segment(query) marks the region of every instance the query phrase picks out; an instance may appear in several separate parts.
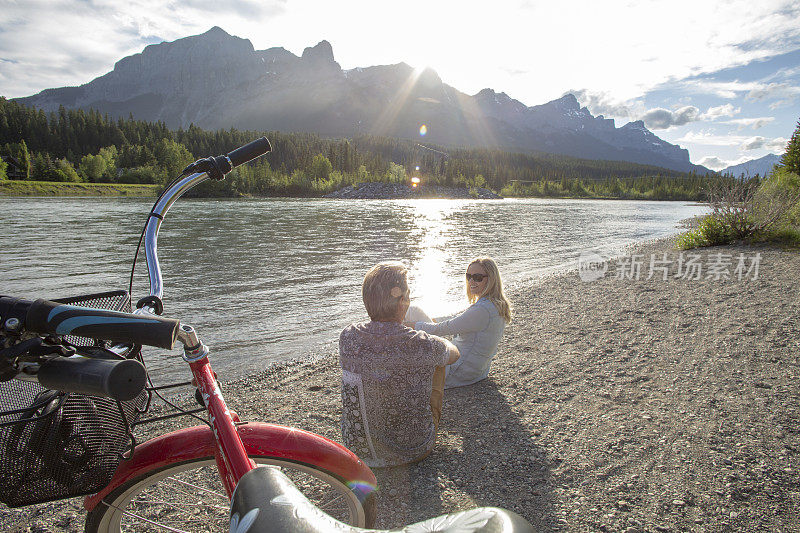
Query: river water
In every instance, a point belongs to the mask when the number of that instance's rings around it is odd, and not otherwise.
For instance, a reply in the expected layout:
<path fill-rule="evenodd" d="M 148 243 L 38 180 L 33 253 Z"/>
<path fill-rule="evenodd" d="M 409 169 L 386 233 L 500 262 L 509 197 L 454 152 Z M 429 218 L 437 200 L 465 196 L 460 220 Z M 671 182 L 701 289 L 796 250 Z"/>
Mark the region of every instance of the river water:
<path fill-rule="evenodd" d="M 625 245 L 678 232 L 677 222 L 704 212 L 705 207 L 681 202 L 664 202 L 516 199 L 489 201 L 467 200 L 396 200 L 257 199 L 253 200 L 181 200 L 172 207 L 161 228 L 158 250 L 164 276 L 164 314 L 193 325 L 212 350 L 213 365 L 224 379 L 239 377 L 272 361 L 307 357 L 334 350 L 340 330 L 351 322 L 366 319 L 360 294 L 361 278 L 374 263 L 399 258 L 411 268 L 412 298 L 433 316 L 454 313 L 466 306 L 463 273 L 471 257 L 489 254 L 497 259 L 505 284 L 511 289 L 554 270 L 574 267 L 580 252 L 595 248 L 605 254 L 619 253 Z M 128 277 L 139 234 L 153 200 L 116 198 L 0 198 L 0 294 L 32 298 L 59 298 L 128 287 Z M 148 350 L 147 361 L 158 382 L 189 376 L 178 351 Z M 148 286 L 142 253 L 134 285 L 134 301 L 145 294 Z"/>

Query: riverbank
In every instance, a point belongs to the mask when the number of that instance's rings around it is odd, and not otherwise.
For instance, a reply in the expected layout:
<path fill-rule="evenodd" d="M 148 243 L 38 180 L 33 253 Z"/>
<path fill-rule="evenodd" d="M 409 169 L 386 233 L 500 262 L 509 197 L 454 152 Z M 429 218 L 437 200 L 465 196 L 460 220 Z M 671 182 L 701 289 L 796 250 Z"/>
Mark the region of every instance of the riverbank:
<path fill-rule="evenodd" d="M 357 184 L 337 190 L 324 196 L 324 198 L 341 199 L 442 199 L 502 199 L 502 197 L 487 189 L 483 188 L 448 187 L 437 185 L 422 185 L 415 187 L 404 184 L 396 184 L 375 182 Z"/>
<path fill-rule="evenodd" d="M 0 196 L 108 196 L 153 197 L 157 196 L 161 189 L 162 185 L 130 184 L 55 182 L 33 181 L 1 180 L 0 185 Z"/>
<path fill-rule="evenodd" d="M 516 318 L 507 330 L 488 379 L 471 386 L 447 391 L 439 439 L 431 457 L 412 467 L 376 471 L 379 481 L 378 526 L 390 527 L 480 505 L 502 506 L 522 514 L 540 531 L 800 531 L 800 340 L 800 301 L 795 283 L 800 279 L 800 254 L 773 245 L 720 247 L 694 251 L 699 258 L 681 257 L 670 241 L 661 240 L 636 247 L 637 261 L 609 261 L 604 277 L 586 283 L 576 271 L 547 277 L 511 294 Z M 325 354 L 318 361 L 275 366 L 224 386 L 229 405 L 244 418 L 297 426 L 339 440 L 340 374 L 336 354 Z M 30 509 L 0 511 L 1 529 L 15 531 L 82 531 L 83 514 L 78 499 Z M 688 259 L 702 267 L 700 279 L 674 276 L 687 271 Z M 730 279 L 707 278 L 708 273 L 721 272 L 725 265 Z M 583 278 L 599 277 L 604 268 L 583 271 Z M 746 269 L 736 273 L 740 253 Z M 651 257 L 657 269 L 648 281 Z M 637 280 L 634 267 L 640 259 L 642 266 Z"/>

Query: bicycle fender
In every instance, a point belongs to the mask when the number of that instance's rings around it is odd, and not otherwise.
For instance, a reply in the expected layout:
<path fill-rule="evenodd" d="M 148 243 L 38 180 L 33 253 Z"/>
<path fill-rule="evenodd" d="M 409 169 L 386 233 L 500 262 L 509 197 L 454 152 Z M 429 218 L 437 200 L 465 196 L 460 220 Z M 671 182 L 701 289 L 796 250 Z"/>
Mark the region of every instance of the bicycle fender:
<path fill-rule="evenodd" d="M 321 436 L 300 429 L 265 423 L 252 422 L 236 426 L 248 455 L 259 455 L 314 465 L 345 480 L 352 490 L 363 499 L 376 489 L 377 481 L 370 468 L 352 452 L 342 445 Z M 99 492 L 84 499 L 84 507 L 90 512 L 107 495 L 128 481 L 140 477 L 148 472 L 174 464 L 202 458 L 213 459 L 217 450 L 213 432 L 208 426 L 194 426 L 159 436 L 136 446 L 133 457 L 122 461 L 109 484 Z"/>

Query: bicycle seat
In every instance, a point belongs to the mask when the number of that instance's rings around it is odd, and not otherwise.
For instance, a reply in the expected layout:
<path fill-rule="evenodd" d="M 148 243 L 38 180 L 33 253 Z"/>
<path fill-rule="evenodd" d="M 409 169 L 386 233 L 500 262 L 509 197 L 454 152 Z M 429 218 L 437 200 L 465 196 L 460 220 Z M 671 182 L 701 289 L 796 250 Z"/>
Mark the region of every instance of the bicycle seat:
<path fill-rule="evenodd" d="M 342 533 L 419 533 L 430 532 L 453 533 L 533 533 L 534 529 L 525 519 L 513 512 L 498 508 L 484 507 L 441 516 L 392 530 L 378 530 L 353 527 L 338 521 L 313 505 L 277 467 L 258 467 L 244 475 L 239 482 L 232 496 L 230 533 L 260 533 L 276 531 L 295 533 L 328 533 L 332 531 Z"/>

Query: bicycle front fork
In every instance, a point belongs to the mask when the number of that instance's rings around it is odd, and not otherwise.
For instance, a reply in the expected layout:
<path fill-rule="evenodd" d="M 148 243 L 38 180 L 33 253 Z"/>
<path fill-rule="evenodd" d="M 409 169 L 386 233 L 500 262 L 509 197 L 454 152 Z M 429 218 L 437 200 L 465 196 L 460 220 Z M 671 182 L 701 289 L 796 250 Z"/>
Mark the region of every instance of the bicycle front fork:
<path fill-rule="evenodd" d="M 255 467 L 255 463 L 249 458 L 238 434 L 234 419 L 225 402 L 208 358 L 209 350 L 198 338 L 194 329 L 188 325 L 182 325 L 178 338 L 184 345 L 183 359 L 189 364 L 195 382 L 209 413 L 209 419 L 217 446 L 215 457 L 219 471 L 229 497 L 231 496 L 240 478 Z"/>

